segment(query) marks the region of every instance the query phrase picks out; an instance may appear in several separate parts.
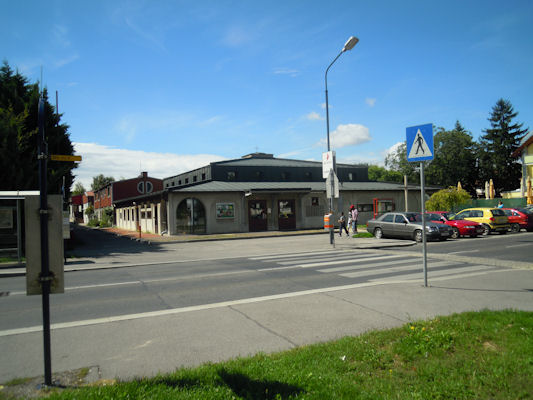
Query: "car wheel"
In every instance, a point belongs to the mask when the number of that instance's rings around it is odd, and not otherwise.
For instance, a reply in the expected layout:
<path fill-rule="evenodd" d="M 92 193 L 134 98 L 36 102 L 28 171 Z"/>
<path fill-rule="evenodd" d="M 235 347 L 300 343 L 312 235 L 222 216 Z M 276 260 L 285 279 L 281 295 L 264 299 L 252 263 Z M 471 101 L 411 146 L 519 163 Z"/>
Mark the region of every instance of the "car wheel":
<path fill-rule="evenodd" d="M 414 235 L 414 240 L 419 243 L 422 242 L 423 239 L 422 232 L 421 230 L 415 230 Z"/>
<path fill-rule="evenodd" d="M 383 233 L 381 228 L 377 228 L 374 230 L 374 234 L 375 238 L 380 239 L 384 238 L 383 237 Z"/>
<path fill-rule="evenodd" d="M 451 238 L 454 239 L 458 239 L 460 237 L 460 233 L 458 228 L 456 227 L 452 227 L 452 233 Z"/>
<path fill-rule="evenodd" d="M 514 224 L 511 224 L 511 232 L 516 233 L 518 233 L 520 230 L 520 225 L 516 223 L 512 223 Z"/>
<path fill-rule="evenodd" d="M 484 231 L 483 231 L 482 235 L 485 236 L 489 234 L 491 230 L 489 225 L 485 224 L 483 224 Z"/>

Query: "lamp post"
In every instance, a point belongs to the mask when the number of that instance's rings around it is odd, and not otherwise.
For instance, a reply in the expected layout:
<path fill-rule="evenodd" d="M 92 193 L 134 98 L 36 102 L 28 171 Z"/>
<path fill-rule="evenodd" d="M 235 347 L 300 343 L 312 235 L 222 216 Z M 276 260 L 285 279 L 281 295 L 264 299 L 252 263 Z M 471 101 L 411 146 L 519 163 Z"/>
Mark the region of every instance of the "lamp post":
<path fill-rule="evenodd" d="M 330 64 L 327 68 L 325 74 L 325 86 L 326 108 L 327 134 L 327 149 L 328 153 L 331 149 L 330 144 L 329 112 L 328 94 L 327 83 L 327 75 L 330 68 L 343 53 L 350 50 L 358 43 L 359 39 L 353 36 L 351 36 L 347 41 L 341 51 Z M 336 170 L 335 159 L 333 160 L 333 169 L 330 173 L 331 189 L 331 195 L 329 199 L 329 203 L 330 213 L 333 214 L 333 190 L 334 180 L 331 172 Z M 330 232 L 330 242 L 333 246 L 334 242 L 334 228 Z"/>

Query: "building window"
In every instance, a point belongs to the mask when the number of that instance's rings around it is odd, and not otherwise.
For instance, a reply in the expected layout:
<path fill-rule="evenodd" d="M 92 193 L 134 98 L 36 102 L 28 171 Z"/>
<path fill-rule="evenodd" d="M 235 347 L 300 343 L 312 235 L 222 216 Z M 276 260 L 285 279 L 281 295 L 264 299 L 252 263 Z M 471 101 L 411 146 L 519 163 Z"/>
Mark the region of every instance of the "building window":
<path fill-rule="evenodd" d="M 262 181 L 263 177 L 263 172 L 261 171 L 256 171 L 255 174 L 255 179 L 258 181 Z"/>
<path fill-rule="evenodd" d="M 182 182 L 181 180 L 178 180 L 178 184 L 179 186 L 183 183 Z M 174 186 L 174 183 L 173 184 Z"/>
<path fill-rule="evenodd" d="M 290 177 L 290 173 L 286 171 L 282 171 L 284 172 L 281 172 L 281 180 L 288 181 Z"/>
<path fill-rule="evenodd" d="M 235 181 L 236 177 L 236 172 L 234 171 L 228 171 L 227 174 L 227 180 L 230 181 Z"/>
<path fill-rule="evenodd" d="M 319 206 L 319 198 L 317 197 L 312 197 L 311 202 L 312 206 Z"/>
<path fill-rule="evenodd" d="M 151 182 L 147 181 L 146 184 L 146 193 L 151 193 L 153 190 L 153 184 Z"/>
<path fill-rule="evenodd" d="M 189 182 L 189 178 L 185 178 L 185 184 L 188 184 Z"/>
<path fill-rule="evenodd" d="M 196 182 L 197 180 L 197 176 L 195 176 L 197 175 L 193 176 L 193 182 Z"/>
<path fill-rule="evenodd" d="M 353 173 L 350 172 L 348 175 L 349 180 L 352 181 L 353 181 Z"/>
<path fill-rule="evenodd" d="M 305 172 L 305 179 L 308 181 L 312 181 L 312 173 L 308 171 L 309 172 Z"/>
<path fill-rule="evenodd" d="M 206 174 L 204 173 L 202 173 L 202 180 L 203 182 L 206 178 Z"/>
<path fill-rule="evenodd" d="M 137 191 L 140 193 L 144 193 L 144 182 L 140 181 L 142 182 L 138 182 L 137 187 Z"/>

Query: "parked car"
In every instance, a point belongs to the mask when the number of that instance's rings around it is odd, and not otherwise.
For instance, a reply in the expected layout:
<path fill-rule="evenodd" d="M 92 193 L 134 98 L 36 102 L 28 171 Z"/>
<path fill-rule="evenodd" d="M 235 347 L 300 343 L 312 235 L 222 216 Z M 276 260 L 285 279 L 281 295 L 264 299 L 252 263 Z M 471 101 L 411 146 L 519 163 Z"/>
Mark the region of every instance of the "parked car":
<path fill-rule="evenodd" d="M 382 215 L 375 219 L 372 219 L 367 222 L 367 231 L 373 234 L 376 238 L 389 237 L 407 238 L 412 239 L 418 242 L 422 242 L 422 218 L 421 213 L 411 212 L 390 212 Z M 452 229 L 448 226 L 444 224 L 438 224 L 427 220 L 426 225 L 426 239 L 445 240 L 452 235 Z"/>
<path fill-rule="evenodd" d="M 518 232 L 522 229 L 526 229 L 529 233 L 533 231 L 533 210 L 529 210 L 524 208 L 502 208 L 505 214 L 508 218 L 509 223 L 511 232 Z"/>
<path fill-rule="evenodd" d="M 444 223 L 452 228 L 452 233 L 451 238 L 456 239 L 462 236 L 476 237 L 483 234 L 484 229 L 483 225 L 477 222 L 472 221 L 468 220 L 450 220 L 449 218 L 451 213 L 437 211 L 427 212 L 427 218 L 431 221 L 437 223 Z"/>
<path fill-rule="evenodd" d="M 484 229 L 483 235 L 487 235 L 492 232 L 498 232 L 501 234 L 506 234 L 510 227 L 507 217 L 502 209 L 486 207 L 482 207 L 478 208 L 473 208 L 465 209 L 459 212 L 452 217 L 451 220 L 468 220 L 480 223 L 483 225 Z"/>

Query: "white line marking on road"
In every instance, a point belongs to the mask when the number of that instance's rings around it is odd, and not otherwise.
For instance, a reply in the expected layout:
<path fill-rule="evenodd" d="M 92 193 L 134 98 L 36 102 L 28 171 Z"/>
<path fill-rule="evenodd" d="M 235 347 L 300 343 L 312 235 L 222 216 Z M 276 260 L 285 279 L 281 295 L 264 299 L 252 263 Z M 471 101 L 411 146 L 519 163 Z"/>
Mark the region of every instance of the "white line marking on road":
<path fill-rule="evenodd" d="M 532 243 L 528 243 L 512 245 L 505 246 L 505 248 L 521 247 L 526 246 L 532 246 L 533 248 L 533 241 Z"/>
<path fill-rule="evenodd" d="M 137 285 L 149 283 L 154 283 L 198 279 L 217 277 L 234 275 L 239 274 L 247 274 L 257 272 L 256 270 L 241 270 L 237 271 L 232 271 L 216 273 L 200 274 L 189 275 L 185 276 L 154 279 L 131 281 L 111 283 L 79 286 L 66 287 L 64 291 L 70 291 L 88 289 L 111 287 L 118 286 Z M 21 292 L 11 292 L 9 296 L 18 295 L 25 295 L 26 292 L 19 291 Z"/>
<path fill-rule="evenodd" d="M 353 265 L 345 267 L 341 267 L 329 268 L 318 270 L 318 272 L 326 273 L 330 273 L 346 271 L 357 269 L 366 268 L 371 268 L 383 266 L 388 266 L 406 263 L 410 263 L 412 266 L 413 260 L 411 259 L 404 259 L 398 260 L 394 260 L 386 261 L 379 263 L 368 264 L 358 265 Z"/>
<path fill-rule="evenodd" d="M 365 258 L 355 259 L 357 258 L 352 259 L 335 261 L 324 262 L 304 264 L 300 264 L 299 267 L 304 268 L 310 268 L 319 266 L 343 264 L 352 263 L 352 264 L 357 263 L 366 262 L 364 261 L 380 260 L 394 258 L 398 258 L 398 255 L 389 255 L 385 256 L 380 256 L 378 257 L 374 256 Z M 279 263 L 282 264 L 284 263 Z"/>
<path fill-rule="evenodd" d="M 455 275 L 463 273 L 468 273 L 482 270 L 487 272 L 494 269 L 493 267 L 481 265 L 473 265 L 467 267 L 459 268 L 455 268 L 437 271 L 428 271 L 428 279 L 432 279 L 437 278 L 443 276 Z M 422 270 L 418 273 L 409 274 L 396 277 L 384 278 L 372 280 L 370 281 L 376 281 L 385 282 L 399 278 L 407 281 L 412 280 L 420 279 L 420 275 L 422 274 Z"/>
<path fill-rule="evenodd" d="M 266 260 L 284 258 L 293 258 L 307 256 L 319 255 L 326 254 L 332 254 L 332 251 L 320 251 L 322 252 L 306 253 L 302 253 L 277 255 L 261 256 L 252 257 L 248 257 L 248 259 L 253 260 Z M 344 251 L 337 251 L 340 252 L 344 253 Z"/>
<path fill-rule="evenodd" d="M 340 274 L 340 276 L 350 278 L 357 278 L 366 276 L 379 275 L 383 274 L 400 272 L 405 271 L 413 271 L 413 272 L 417 270 L 421 272 L 423 271 L 422 264 L 411 264 L 399 267 L 384 268 L 373 270 L 368 270 L 348 273 Z M 431 265 L 428 265 L 428 274 L 430 268 L 434 267 L 447 266 L 456 264 L 457 263 L 446 261 L 440 261 L 442 262 L 431 263 Z"/>
<path fill-rule="evenodd" d="M 475 250 L 468 250 L 452 252 L 448 252 L 447 254 L 452 254 L 469 253 L 478 252 L 481 250 L 477 249 L 473 249 Z"/>
<path fill-rule="evenodd" d="M 52 324 L 51 330 L 70 328 L 124 321 L 155 317 L 165 316 L 191 312 L 200 311 L 223 308 L 233 306 L 257 303 L 274 300 L 278 300 L 316 294 L 374 286 L 388 284 L 379 282 L 366 282 L 354 284 L 330 287 L 293 292 L 236 300 L 187 307 L 156 311 L 133 314 L 123 315 L 86 320 Z M 37 332 L 42 332 L 42 326 L 32 326 L 34 327 L 20 328 L 0 331 L 0 337 Z"/>

